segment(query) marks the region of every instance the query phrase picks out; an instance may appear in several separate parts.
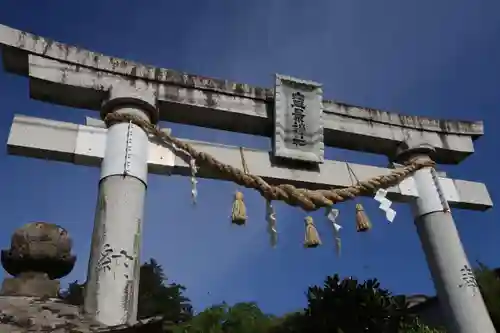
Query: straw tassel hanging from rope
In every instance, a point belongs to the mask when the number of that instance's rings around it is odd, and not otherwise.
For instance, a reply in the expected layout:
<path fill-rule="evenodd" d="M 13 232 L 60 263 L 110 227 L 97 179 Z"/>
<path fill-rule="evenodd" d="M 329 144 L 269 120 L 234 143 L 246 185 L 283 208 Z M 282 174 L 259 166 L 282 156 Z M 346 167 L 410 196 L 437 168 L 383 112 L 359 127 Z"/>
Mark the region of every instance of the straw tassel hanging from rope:
<path fill-rule="evenodd" d="M 235 194 L 234 202 L 233 202 L 231 219 L 233 224 L 240 225 L 240 226 L 245 224 L 247 219 L 246 211 L 246 207 L 244 201 L 243 202 L 244 197 L 242 192 L 238 191 Z M 245 174 L 248 174 L 248 167 L 245 160 L 242 146 L 240 148 L 240 154 L 243 170 Z"/>
<path fill-rule="evenodd" d="M 362 204 L 358 203 L 357 205 L 356 203 L 356 228 L 357 232 L 363 232 L 367 231 L 371 229 L 371 224 L 369 219 L 366 214 L 362 205 Z"/>
<path fill-rule="evenodd" d="M 371 223 L 364 210 L 364 208 L 361 203 L 357 203 L 356 206 L 356 228 L 357 232 L 365 232 L 371 229 Z M 359 184 L 359 180 L 352 169 L 348 162 L 346 163 L 351 181 L 352 185 L 355 185 L 354 179 L 358 185 Z"/>
<path fill-rule="evenodd" d="M 232 208 L 232 223 L 238 225 L 243 225 L 246 223 L 247 217 L 246 212 L 246 208 L 245 204 L 243 200 L 243 196 L 242 192 L 237 191 L 235 194 L 235 197 Z"/>
<path fill-rule="evenodd" d="M 306 228 L 305 233 L 305 237 L 304 246 L 307 248 L 314 248 L 322 244 L 317 230 L 314 224 L 312 217 L 308 216 L 305 219 L 305 224 Z"/>

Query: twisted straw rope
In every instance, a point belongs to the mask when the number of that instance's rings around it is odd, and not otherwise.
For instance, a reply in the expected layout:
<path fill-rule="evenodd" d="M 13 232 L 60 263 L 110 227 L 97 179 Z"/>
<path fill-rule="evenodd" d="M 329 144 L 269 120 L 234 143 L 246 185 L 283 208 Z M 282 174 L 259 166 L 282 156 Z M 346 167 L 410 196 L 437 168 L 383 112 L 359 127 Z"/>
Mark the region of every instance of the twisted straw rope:
<path fill-rule="evenodd" d="M 403 167 L 395 169 L 388 175 L 382 175 L 359 182 L 355 185 L 340 189 L 318 190 L 310 190 L 296 187 L 290 184 L 283 184 L 275 186 L 268 184 L 259 176 L 248 174 L 239 169 L 220 162 L 209 154 L 195 150 L 191 145 L 175 138 L 139 117 L 131 115 L 112 112 L 105 117 L 105 122 L 108 127 L 121 122 L 131 122 L 142 128 L 147 133 L 154 136 L 167 144 L 174 145 L 188 153 L 195 160 L 198 165 L 214 169 L 224 175 L 226 179 L 244 187 L 257 190 L 266 200 L 281 200 L 292 206 L 299 206 L 306 211 L 313 211 L 323 207 L 329 207 L 336 203 L 347 201 L 361 195 L 373 194 L 379 189 L 394 186 L 418 170 L 427 167 L 432 167 L 436 164 L 430 159 L 416 159 Z"/>

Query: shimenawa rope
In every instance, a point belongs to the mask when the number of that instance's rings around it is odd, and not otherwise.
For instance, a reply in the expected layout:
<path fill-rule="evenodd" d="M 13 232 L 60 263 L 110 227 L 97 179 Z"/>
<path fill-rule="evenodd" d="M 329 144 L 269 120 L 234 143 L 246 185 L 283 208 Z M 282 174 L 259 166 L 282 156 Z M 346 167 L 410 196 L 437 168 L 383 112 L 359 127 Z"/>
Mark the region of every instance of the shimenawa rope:
<path fill-rule="evenodd" d="M 306 211 L 313 211 L 325 207 L 329 207 L 336 203 L 342 202 L 353 199 L 358 196 L 372 194 L 379 189 L 394 186 L 418 170 L 427 167 L 432 167 L 436 164 L 430 159 L 419 159 L 412 161 L 403 167 L 392 170 L 390 174 L 377 176 L 367 180 L 361 181 L 354 185 L 345 188 L 324 190 L 310 190 L 296 187 L 290 184 L 283 184 L 275 186 L 268 184 L 259 176 L 248 174 L 239 169 L 223 163 L 217 160 L 209 154 L 195 150 L 191 145 L 176 138 L 137 116 L 112 112 L 105 117 L 105 122 L 108 127 L 118 122 L 131 122 L 168 145 L 173 145 L 179 149 L 174 151 L 179 155 L 184 154 L 189 156 L 178 156 L 189 161 L 190 158 L 194 158 L 198 166 L 214 169 L 223 174 L 225 179 L 247 188 L 256 189 L 267 201 L 278 200 L 283 201 L 292 206 L 299 206 Z"/>

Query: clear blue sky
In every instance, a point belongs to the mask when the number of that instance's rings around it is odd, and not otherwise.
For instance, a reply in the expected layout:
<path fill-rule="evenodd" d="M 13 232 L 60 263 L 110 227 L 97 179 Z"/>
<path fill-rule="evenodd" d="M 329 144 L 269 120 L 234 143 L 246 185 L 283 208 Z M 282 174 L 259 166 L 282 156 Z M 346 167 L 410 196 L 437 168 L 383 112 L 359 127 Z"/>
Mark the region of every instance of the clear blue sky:
<path fill-rule="evenodd" d="M 500 183 L 496 167 L 500 134 L 498 130 L 500 99 L 500 2 L 492 0 L 348 1 L 325 0 L 305 1 L 286 0 L 222 1 L 14 1 L 0 0 L 0 23 L 88 49 L 153 65 L 268 87 L 273 85 L 272 75 L 277 72 L 324 83 L 325 98 L 410 114 L 485 121 L 486 135 L 476 143 L 477 153 L 459 166 L 445 168 L 453 177 L 486 182 L 495 201 Z M 398 215 L 393 225 L 386 224 L 373 199 L 362 200 L 374 226 L 372 233 L 360 234 L 355 233 L 353 202 L 340 205 L 343 229 L 343 256 L 336 258 L 330 226 L 319 212 L 313 215 L 325 245 L 312 251 L 302 248 L 304 212 L 278 203 L 277 208 L 280 237 L 277 250 L 269 248 L 264 217 L 264 202 L 257 193 L 245 191 L 250 220 L 245 229 L 231 226 L 228 218 L 235 186 L 229 183 L 203 180 L 199 184 L 199 206 L 191 206 L 189 178 L 150 176 L 142 259 L 153 257 L 160 262 L 171 280 L 186 285 L 196 310 L 217 302 L 257 301 L 265 311 L 279 314 L 305 306 L 304 292 L 309 284 L 321 284 L 326 275 L 337 273 L 362 279 L 376 277 L 393 292 L 434 294 L 434 290 L 408 207 L 400 204 L 395 205 Z M 86 115 L 98 117 L 97 113 L 52 105 L 30 100 L 27 79 L 2 72 L 0 76 L 0 186 L 2 215 L 1 247 L 7 248 L 11 232 L 26 222 L 40 220 L 60 224 L 67 228 L 74 238 L 78 264 L 66 281 L 85 280 L 99 169 L 6 155 L 5 146 L 12 117 L 16 113 L 82 123 Z M 494 209 L 484 213 L 454 210 L 454 216 L 471 263 L 480 260 L 491 266 L 500 266 L 498 257 L 500 229 L 498 211 Z M 270 149 L 269 139 L 166 123 L 176 136 L 265 149 Z M 327 148 L 327 158 L 378 165 L 387 164 L 384 157 Z"/>

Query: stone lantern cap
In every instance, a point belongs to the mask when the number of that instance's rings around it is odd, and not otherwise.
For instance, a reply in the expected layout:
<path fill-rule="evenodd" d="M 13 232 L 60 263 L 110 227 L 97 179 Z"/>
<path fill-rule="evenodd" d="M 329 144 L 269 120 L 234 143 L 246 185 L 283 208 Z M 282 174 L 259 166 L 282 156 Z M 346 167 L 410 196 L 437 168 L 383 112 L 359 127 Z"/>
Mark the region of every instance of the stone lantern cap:
<path fill-rule="evenodd" d="M 76 257 L 71 254 L 72 242 L 66 230 L 55 224 L 40 222 L 33 222 L 25 225 L 15 231 L 11 239 L 10 249 L 1 251 L 1 262 L 4 269 L 14 278 L 7 278 L 3 281 L 0 295 L 18 296 L 58 297 L 60 287 L 58 279 L 68 275 L 75 265 Z"/>
<path fill-rule="evenodd" d="M 25 225 L 15 231 L 11 239 L 11 245 L 10 249 L 1 251 L 1 261 L 4 268 L 8 273 L 15 277 L 28 273 L 39 273 L 46 274 L 49 279 L 59 279 L 69 274 L 73 268 L 76 260 L 75 256 L 71 255 L 72 241 L 65 229 L 55 224 L 40 222 L 34 222 Z"/>

